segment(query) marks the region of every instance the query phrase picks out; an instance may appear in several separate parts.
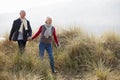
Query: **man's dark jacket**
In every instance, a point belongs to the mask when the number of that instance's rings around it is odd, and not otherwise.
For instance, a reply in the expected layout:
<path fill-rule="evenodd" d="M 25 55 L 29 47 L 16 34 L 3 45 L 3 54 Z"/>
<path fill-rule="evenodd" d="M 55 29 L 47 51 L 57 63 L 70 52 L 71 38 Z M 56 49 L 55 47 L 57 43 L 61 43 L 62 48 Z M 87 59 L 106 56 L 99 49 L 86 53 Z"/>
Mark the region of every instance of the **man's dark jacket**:
<path fill-rule="evenodd" d="M 22 23 L 20 18 L 16 19 L 18 20 L 14 20 L 10 34 L 9 39 L 9 40 L 18 41 L 19 29 L 20 29 L 21 23 Z M 25 30 L 25 28 L 23 28 L 23 40 L 26 41 L 27 41 L 27 38 L 31 36 L 32 36 L 32 31 L 29 21 L 27 19 L 27 24 L 28 30 Z"/>

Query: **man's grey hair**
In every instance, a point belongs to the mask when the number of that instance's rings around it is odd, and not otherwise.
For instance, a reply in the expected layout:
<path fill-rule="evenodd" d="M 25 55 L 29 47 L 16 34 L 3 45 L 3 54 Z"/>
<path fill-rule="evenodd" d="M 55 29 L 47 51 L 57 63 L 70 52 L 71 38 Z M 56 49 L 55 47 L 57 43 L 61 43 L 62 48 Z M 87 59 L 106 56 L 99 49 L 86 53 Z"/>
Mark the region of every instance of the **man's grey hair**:
<path fill-rule="evenodd" d="M 20 13 L 22 13 L 22 12 L 26 13 L 26 11 L 24 10 L 20 10 Z"/>

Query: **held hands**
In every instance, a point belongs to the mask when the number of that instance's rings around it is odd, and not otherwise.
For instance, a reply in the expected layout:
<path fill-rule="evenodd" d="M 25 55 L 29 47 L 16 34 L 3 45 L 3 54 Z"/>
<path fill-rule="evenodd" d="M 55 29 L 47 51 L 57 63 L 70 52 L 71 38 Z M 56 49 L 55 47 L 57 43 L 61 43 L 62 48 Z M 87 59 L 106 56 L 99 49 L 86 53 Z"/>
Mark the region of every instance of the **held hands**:
<path fill-rule="evenodd" d="M 32 37 L 28 37 L 27 40 L 30 41 L 32 40 Z"/>

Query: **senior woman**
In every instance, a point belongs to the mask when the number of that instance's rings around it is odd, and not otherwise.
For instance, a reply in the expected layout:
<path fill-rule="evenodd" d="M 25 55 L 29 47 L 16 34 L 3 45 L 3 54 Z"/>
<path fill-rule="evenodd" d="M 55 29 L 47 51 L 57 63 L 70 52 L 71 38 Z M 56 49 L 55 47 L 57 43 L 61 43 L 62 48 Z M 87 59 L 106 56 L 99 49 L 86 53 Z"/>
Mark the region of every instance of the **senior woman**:
<path fill-rule="evenodd" d="M 40 35 L 39 51 L 40 58 L 43 59 L 44 55 L 44 51 L 46 50 L 48 54 L 50 60 L 50 64 L 52 72 L 53 73 L 57 72 L 54 70 L 54 59 L 53 55 L 52 44 L 51 45 L 52 41 L 52 37 L 53 37 L 55 41 L 57 46 L 61 46 L 60 45 L 58 41 L 58 39 L 56 35 L 56 30 L 54 26 L 52 24 L 52 18 L 48 17 L 47 17 L 44 25 L 41 25 L 38 31 L 30 38 L 29 39 L 29 40 L 33 40 L 34 39 Z M 40 34 L 41 32 L 41 36 Z"/>

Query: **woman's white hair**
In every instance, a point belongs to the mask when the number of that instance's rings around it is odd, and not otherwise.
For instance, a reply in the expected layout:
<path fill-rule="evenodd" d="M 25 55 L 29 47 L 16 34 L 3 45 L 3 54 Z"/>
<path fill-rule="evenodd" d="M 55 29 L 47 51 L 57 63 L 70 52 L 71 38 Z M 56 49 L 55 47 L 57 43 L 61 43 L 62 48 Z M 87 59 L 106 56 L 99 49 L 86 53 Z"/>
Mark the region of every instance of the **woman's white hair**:
<path fill-rule="evenodd" d="M 50 17 L 46 17 L 45 24 L 48 20 L 52 20 L 52 18 Z"/>

